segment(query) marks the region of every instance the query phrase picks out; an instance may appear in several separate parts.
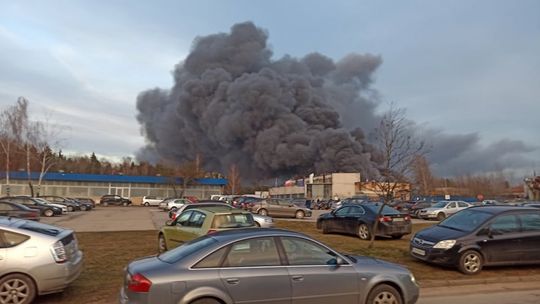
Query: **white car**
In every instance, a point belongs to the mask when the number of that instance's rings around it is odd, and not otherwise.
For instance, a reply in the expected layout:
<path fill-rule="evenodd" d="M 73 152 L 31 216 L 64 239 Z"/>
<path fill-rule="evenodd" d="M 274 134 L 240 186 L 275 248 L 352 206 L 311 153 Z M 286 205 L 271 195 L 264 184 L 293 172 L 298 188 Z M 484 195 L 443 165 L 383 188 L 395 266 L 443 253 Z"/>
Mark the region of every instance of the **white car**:
<path fill-rule="evenodd" d="M 52 203 L 44 199 L 40 198 L 34 198 L 34 200 L 36 200 L 44 204 L 55 207 L 60 208 L 62 210 L 62 214 L 67 214 L 68 212 L 67 207 L 65 205 L 57 204 Z"/>
<path fill-rule="evenodd" d="M 187 199 L 181 198 L 176 198 L 178 199 L 173 199 L 167 200 L 161 203 L 160 204 L 159 206 L 166 211 L 174 211 L 180 208 L 186 204 L 191 202 Z"/>
<path fill-rule="evenodd" d="M 441 221 L 450 216 L 458 212 L 467 208 L 471 207 L 472 205 L 466 202 L 462 201 L 440 201 L 431 207 L 423 209 L 418 213 L 418 217 L 424 219 L 435 219 Z"/>
<path fill-rule="evenodd" d="M 143 196 L 142 203 L 143 206 L 159 206 L 160 204 L 163 200 L 163 198 L 161 198 L 153 196 Z"/>

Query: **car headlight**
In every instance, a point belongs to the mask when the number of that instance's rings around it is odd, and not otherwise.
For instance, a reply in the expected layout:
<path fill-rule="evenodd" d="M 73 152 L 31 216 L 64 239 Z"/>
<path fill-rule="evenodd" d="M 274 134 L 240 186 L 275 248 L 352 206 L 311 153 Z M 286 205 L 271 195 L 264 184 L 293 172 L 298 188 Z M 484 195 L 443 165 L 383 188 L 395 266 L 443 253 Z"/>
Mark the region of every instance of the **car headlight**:
<path fill-rule="evenodd" d="M 455 245 L 456 241 L 454 240 L 445 240 L 437 243 L 433 248 L 438 249 L 449 249 L 453 247 Z"/>

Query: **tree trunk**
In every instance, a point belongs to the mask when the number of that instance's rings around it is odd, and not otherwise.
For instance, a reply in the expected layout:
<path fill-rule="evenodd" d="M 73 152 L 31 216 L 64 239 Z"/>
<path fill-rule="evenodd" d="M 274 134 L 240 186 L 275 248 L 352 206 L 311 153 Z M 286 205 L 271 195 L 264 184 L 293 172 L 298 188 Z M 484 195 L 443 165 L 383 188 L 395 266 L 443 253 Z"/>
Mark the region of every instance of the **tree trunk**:
<path fill-rule="evenodd" d="M 27 144 L 26 147 L 26 160 L 27 174 L 27 178 L 31 197 L 34 197 L 34 191 L 32 182 L 31 177 L 31 172 L 30 153 L 30 145 Z"/>
<path fill-rule="evenodd" d="M 378 231 L 379 222 L 379 218 L 381 217 L 383 209 L 386 204 L 386 199 L 384 199 L 383 198 L 382 203 L 378 211 L 373 225 L 371 230 L 371 234 L 370 242 L 368 246 L 368 250 L 372 248 L 374 244 L 375 236 Z"/>

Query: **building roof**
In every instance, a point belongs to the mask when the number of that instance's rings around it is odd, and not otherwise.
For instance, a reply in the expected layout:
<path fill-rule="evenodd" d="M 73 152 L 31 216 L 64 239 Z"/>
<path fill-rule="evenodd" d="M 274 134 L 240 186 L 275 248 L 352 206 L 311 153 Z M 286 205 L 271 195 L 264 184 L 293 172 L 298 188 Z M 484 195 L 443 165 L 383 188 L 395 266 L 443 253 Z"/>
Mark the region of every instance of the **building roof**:
<path fill-rule="evenodd" d="M 182 178 L 176 177 L 150 176 L 139 176 L 117 175 L 91 174 L 68 173 L 52 172 L 48 172 L 43 178 L 44 181 L 68 181 L 91 182 L 129 183 L 163 184 L 182 184 Z M 227 179 L 223 178 L 199 178 L 191 182 L 197 184 L 223 186 L 227 184 Z M 27 180 L 27 172 L 13 171 L 9 173 L 10 179 L 17 180 Z M 39 172 L 31 172 L 30 180 L 38 180 L 39 176 Z M 5 179 L 5 172 L 0 172 L 0 177 Z"/>

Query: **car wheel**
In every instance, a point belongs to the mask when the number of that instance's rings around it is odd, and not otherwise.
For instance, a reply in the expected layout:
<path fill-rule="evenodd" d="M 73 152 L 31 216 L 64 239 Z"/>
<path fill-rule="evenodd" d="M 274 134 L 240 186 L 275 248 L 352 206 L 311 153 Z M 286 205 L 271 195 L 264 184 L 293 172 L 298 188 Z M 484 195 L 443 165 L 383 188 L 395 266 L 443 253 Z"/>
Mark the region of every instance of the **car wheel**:
<path fill-rule="evenodd" d="M 483 266 L 483 259 L 480 253 L 474 250 L 470 250 L 463 253 L 460 257 L 459 263 L 458 267 L 461 272 L 468 275 L 472 275 L 476 274 L 480 272 Z"/>
<path fill-rule="evenodd" d="M 87 207 L 85 205 L 81 205 L 81 211 L 87 211 Z"/>
<path fill-rule="evenodd" d="M 128 202 L 124 202 L 121 204 L 125 207 L 129 205 Z"/>
<path fill-rule="evenodd" d="M 268 214 L 267 210 L 265 209 L 261 209 L 258 211 L 258 215 L 259 214 L 263 216 L 267 216 Z"/>
<path fill-rule="evenodd" d="M 372 289 L 369 294 L 367 304 L 403 304 L 400 293 L 393 287 L 385 284 L 381 284 Z"/>
<path fill-rule="evenodd" d="M 104 202 L 103 204 L 104 206 L 108 206 L 108 202 Z"/>
<path fill-rule="evenodd" d="M 0 303 L 7 303 L 28 304 L 32 302 L 36 295 L 35 285 L 33 281 L 28 277 L 24 275 L 20 274 L 14 274 L 3 277 L 0 281 Z"/>
<path fill-rule="evenodd" d="M 441 221 L 445 219 L 446 217 L 446 215 L 442 212 L 441 212 L 437 214 L 437 220 Z"/>
<path fill-rule="evenodd" d="M 160 234 L 158 237 L 158 252 L 161 253 L 162 253 L 168 250 L 167 247 L 165 239 L 163 234 Z"/>
<path fill-rule="evenodd" d="M 254 222 L 255 226 L 260 228 L 261 226 L 261 224 L 256 221 Z"/>
<path fill-rule="evenodd" d="M 146 201 L 143 205 L 146 207 L 149 207 L 151 205 L 147 202 Z"/>
<path fill-rule="evenodd" d="M 189 303 L 191 304 L 221 304 L 221 302 L 215 299 L 211 298 L 201 298 L 203 299 L 199 299 L 192 302 Z"/>
<path fill-rule="evenodd" d="M 392 239 L 398 240 L 402 238 L 404 236 L 402 235 L 392 235 L 392 237 L 391 235 Z"/>
<path fill-rule="evenodd" d="M 54 216 L 54 211 L 50 209 L 46 209 L 43 214 L 45 215 L 43 216 L 50 217 Z"/>
<path fill-rule="evenodd" d="M 322 222 L 322 233 L 325 234 L 329 233 L 329 230 L 327 222 Z"/>
<path fill-rule="evenodd" d="M 358 227 L 358 237 L 363 240 L 367 240 L 370 239 L 371 235 L 370 234 L 369 227 L 365 224 L 360 224 Z"/>
<path fill-rule="evenodd" d="M 73 212 L 74 208 L 71 206 L 67 206 L 68 213 L 69 212 Z"/>
<path fill-rule="evenodd" d="M 298 210 L 297 212 L 296 210 L 295 217 L 295 218 L 299 219 L 303 219 L 305 215 L 304 211 L 300 210 Z"/>

